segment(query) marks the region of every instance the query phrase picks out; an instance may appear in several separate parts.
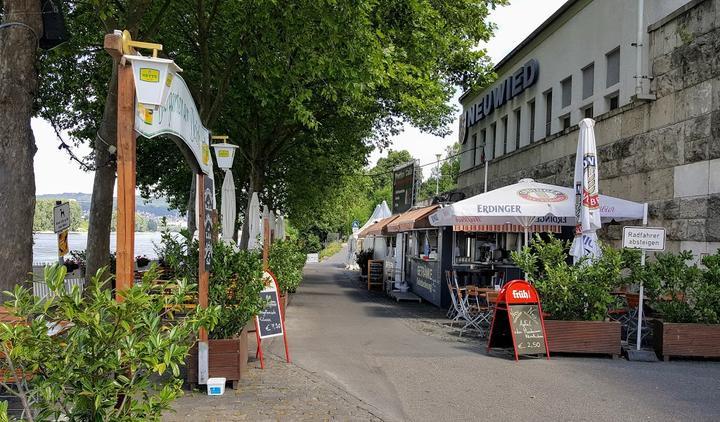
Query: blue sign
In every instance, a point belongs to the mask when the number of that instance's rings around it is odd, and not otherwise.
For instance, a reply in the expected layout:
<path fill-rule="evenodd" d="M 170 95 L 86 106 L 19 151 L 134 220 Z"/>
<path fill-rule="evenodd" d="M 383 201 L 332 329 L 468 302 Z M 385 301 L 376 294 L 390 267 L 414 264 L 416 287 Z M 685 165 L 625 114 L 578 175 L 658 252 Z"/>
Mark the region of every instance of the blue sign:
<path fill-rule="evenodd" d="M 354 220 L 352 223 L 352 229 L 355 230 L 359 229 L 360 227 L 360 222 L 358 220 Z"/>

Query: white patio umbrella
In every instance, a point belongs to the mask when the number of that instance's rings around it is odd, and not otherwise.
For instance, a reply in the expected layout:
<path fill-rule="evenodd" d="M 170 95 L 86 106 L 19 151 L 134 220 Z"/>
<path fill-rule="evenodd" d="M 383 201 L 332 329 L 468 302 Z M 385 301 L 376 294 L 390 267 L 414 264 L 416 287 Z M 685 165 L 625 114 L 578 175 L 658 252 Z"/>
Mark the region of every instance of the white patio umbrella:
<path fill-rule="evenodd" d="M 248 224 L 249 232 L 248 249 L 251 250 L 261 247 L 262 243 L 258 243 L 258 239 L 261 234 L 261 221 L 259 200 L 256 192 L 252 193 L 249 215 L 246 218 L 246 224 Z"/>
<path fill-rule="evenodd" d="M 284 240 L 286 235 L 285 228 L 285 224 L 284 215 L 280 214 L 277 221 L 276 234 L 277 239 Z"/>
<path fill-rule="evenodd" d="M 269 223 L 269 231 L 271 235 L 271 242 L 277 239 L 277 220 L 275 211 L 271 210 L 270 210 L 268 215 Z"/>
<path fill-rule="evenodd" d="M 576 262 L 585 256 L 593 259 L 599 257 L 601 253 L 596 232 L 601 227 L 600 202 L 600 197 L 598 189 L 598 163 L 594 130 L 595 120 L 586 117 L 579 123 L 579 134 L 574 175 L 576 224 L 575 225 L 575 237 L 570 252 Z"/>
<path fill-rule="evenodd" d="M 550 225 L 571 226 L 575 225 L 575 189 L 535 182 L 531 179 L 522 179 L 518 183 L 490 191 L 455 203 L 440 209 L 429 217 L 430 223 L 434 226 L 483 225 L 497 225 L 514 224 L 524 227 L 526 245 L 529 231 L 536 225 Z M 643 219 L 643 204 L 612 197 L 600 195 L 600 218 L 605 221 L 618 221 Z"/>
<path fill-rule="evenodd" d="M 233 236 L 235 228 L 236 214 L 236 207 L 235 186 L 232 173 L 229 169 L 225 171 L 224 179 L 221 191 L 222 236 L 222 240 L 223 240 L 229 243 L 234 243 Z"/>
<path fill-rule="evenodd" d="M 265 206 L 264 204 L 263 208 L 259 225 L 260 229 L 259 246 L 262 249 L 264 246 L 265 233 L 265 229 L 264 222 L 266 217 L 269 217 L 270 212 L 266 204 Z"/>

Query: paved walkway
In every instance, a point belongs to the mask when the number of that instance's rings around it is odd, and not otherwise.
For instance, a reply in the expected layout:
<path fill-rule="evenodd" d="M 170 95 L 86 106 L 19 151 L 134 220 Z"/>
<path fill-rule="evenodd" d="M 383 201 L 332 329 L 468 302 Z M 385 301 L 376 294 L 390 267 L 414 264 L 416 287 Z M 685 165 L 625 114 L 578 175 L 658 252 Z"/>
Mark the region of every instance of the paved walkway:
<path fill-rule="evenodd" d="M 287 322 L 293 365 L 286 365 L 277 359 L 283 352 L 281 340 L 273 340 L 268 348 L 275 356 L 267 371 L 253 370 L 238 392 L 217 399 L 197 394 L 179 400 L 175 420 L 324 420 L 451 421 L 474 420 L 622 421 L 630 420 L 675 421 L 720 421 L 720 362 L 698 362 L 643 363 L 599 358 L 555 357 L 549 361 L 542 359 L 525 359 L 515 363 L 503 352 L 489 357 L 479 339 L 461 338 L 444 324 L 444 311 L 425 304 L 399 304 L 363 289 L 357 274 L 342 270 L 342 253 L 325 263 L 308 265 L 304 282 L 288 308 Z"/>

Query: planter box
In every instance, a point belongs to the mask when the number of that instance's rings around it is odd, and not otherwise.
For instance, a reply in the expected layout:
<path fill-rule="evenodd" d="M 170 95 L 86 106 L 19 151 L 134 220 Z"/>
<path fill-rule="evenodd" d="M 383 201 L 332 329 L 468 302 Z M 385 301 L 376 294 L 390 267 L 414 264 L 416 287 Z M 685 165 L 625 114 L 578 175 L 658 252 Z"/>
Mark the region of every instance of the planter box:
<path fill-rule="evenodd" d="M 669 361 L 671 357 L 687 357 L 720 358 L 720 324 L 669 323 L 656 320 L 653 323 L 653 333 L 655 344 L 655 350 L 665 361 Z"/>
<path fill-rule="evenodd" d="M 545 327 L 550 353 L 604 354 L 617 358 L 621 353 L 621 327 L 620 323 L 613 321 L 573 321 L 545 320 Z"/>
<path fill-rule="evenodd" d="M 209 339 L 209 377 L 224 377 L 227 381 L 231 381 L 234 389 L 236 389 L 243 373 L 247 373 L 248 363 L 248 339 L 247 332 L 243 331 L 238 338 L 228 339 Z M 196 345 L 191 350 L 186 360 L 187 372 L 186 380 L 192 386 L 197 385 L 198 377 L 198 351 Z"/>

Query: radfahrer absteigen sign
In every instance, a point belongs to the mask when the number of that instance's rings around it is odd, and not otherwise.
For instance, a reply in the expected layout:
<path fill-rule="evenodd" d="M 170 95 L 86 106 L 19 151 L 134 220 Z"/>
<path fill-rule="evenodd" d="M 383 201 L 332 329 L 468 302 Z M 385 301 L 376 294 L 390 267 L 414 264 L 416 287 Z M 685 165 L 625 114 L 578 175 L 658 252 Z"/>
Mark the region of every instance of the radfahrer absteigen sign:
<path fill-rule="evenodd" d="M 161 135 L 173 138 L 179 145 L 184 144 L 200 166 L 201 172 L 213 178 L 213 165 L 209 143 L 210 135 L 209 130 L 204 127 L 201 120 L 193 99 L 187 86 L 181 76 L 177 75 L 170 79 L 170 89 L 166 102 L 156 108 L 137 102 L 135 110 L 135 129 L 139 135 L 148 138 L 153 138 Z"/>

